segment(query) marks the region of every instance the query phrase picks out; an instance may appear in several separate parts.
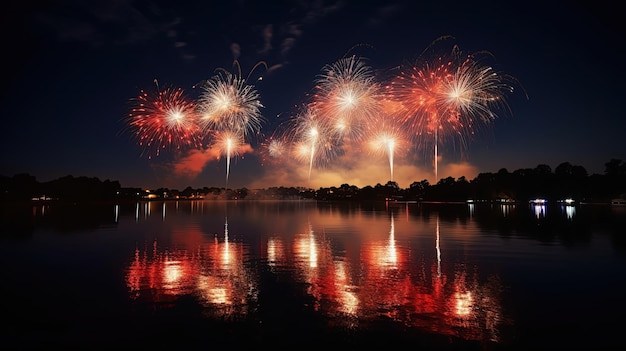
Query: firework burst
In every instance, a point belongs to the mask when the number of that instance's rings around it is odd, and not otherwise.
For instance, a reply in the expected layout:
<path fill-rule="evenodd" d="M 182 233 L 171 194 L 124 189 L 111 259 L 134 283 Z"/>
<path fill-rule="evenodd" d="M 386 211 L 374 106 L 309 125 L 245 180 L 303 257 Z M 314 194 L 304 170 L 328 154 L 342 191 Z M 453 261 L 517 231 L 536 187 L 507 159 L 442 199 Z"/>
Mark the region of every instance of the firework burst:
<path fill-rule="evenodd" d="M 258 91 L 251 85 L 247 84 L 246 80 L 239 76 L 224 71 L 220 71 L 201 86 L 202 91 L 198 100 L 199 123 L 204 131 L 230 131 L 239 133 L 245 136 L 259 132 L 263 121 L 261 110 L 263 106 L 260 101 Z"/>
<path fill-rule="evenodd" d="M 126 121 L 128 127 L 136 138 L 142 150 L 142 155 L 146 155 L 150 158 L 160 155 L 163 150 L 168 149 L 180 150 L 186 148 L 196 148 L 202 145 L 202 141 L 196 121 L 195 106 L 194 102 L 186 97 L 183 90 L 170 88 L 159 90 L 157 84 L 157 90 L 153 92 L 142 91 L 138 97 L 131 100 L 131 109 Z"/>
<path fill-rule="evenodd" d="M 260 152 L 263 163 L 275 163 L 279 160 L 286 156 L 288 152 L 288 142 L 285 138 L 277 136 L 271 136 L 262 142 L 261 145 Z"/>
<path fill-rule="evenodd" d="M 351 56 L 339 60 L 332 64 L 324 66 L 321 73 L 317 79 L 311 107 L 320 118 L 327 120 L 332 129 L 339 139 L 346 137 L 356 141 L 362 140 L 369 122 L 376 116 L 380 109 L 381 88 L 379 84 L 375 82 L 373 70 L 360 59 L 355 56 Z"/>
<path fill-rule="evenodd" d="M 394 161 L 413 145 L 433 157 L 434 175 L 438 178 L 439 144 L 464 149 L 479 130 L 490 125 L 503 112 L 510 112 L 505 97 L 514 91 L 511 77 L 498 72 L 486 62 L 486 52 L 464 54 L 456 45 L 437 53 L 435 43 L 444 42 L 436 39 L 416 61 L 401 63 L 385 83 L 377 82 L 374 72 L 363 59 L 354 55 L 344 57 L 323 67 L 314 82 L 314 88 L 303 108 L 286 121 L 259 145 L 262 162 L 275 163 L 285 157 L 293 157 L 308 164 L 309 181 L 313 167 L 324 165 L 340 156 L 366 151 L 374 155 L 386 155 L 392 182 L 394 177 Z M 264 119 L 261 113 L 263 106 L 255 86 L 248 83 L 256 67 L 268 66 L 261 62 L 254 66 L 247 78 L 242 76 L 239 64 L 235 59 L 235 74 L 219 68 L 211 78 L 199 84 L 199 98 L 194 102 L 186 97 L 182 89 L 169 89 L 144 92 L 134 99 L 126 121 L 128 128 L 149 157 L 158 156 L 168 149 L 178 151 L 189 148 L 211 148 L 227 161 L 226 182 L 229 177 L 231 160 L 239 154 L 252 151 L 251 137 L 262 138 L 261 129 Z"/>
<path fill-rule="evenodd" d="M 216 138 L 211 144 L 218 145 L 227 140 L 229 144 L 235 141 L 242 143 L 251 135 L 258 135 L 264 119 L 261 113 L 263 106 L 259 100 L 260 96 L 254 86 L 247 83 L 247 79 L 242 77 L 239 69 L 237 75 L 224 70 L 219 70 L 213 77 L 199 85 L 202 91 L 197 103 L 198 123 L 204 134 L 205 138 Z M 231 156 L 230 152 L 227 156 L 227 181 L 229 173 Z M 234 64 L 239 68 L 238 62 Z"/>
<path fill-rule="evenodd" d="M 313 166 L 318 165 L 323 165 L 337 155 L 338 150 L 337 141 L 334 137 L 332 126 L 325 120 L 316 115 L 311 108 L 306 108 L 289 122 L 293 125 L 290 129 L 291 133 L 290 139 L 293 143 L 295 157 L 308 162 L 308 168 L 309 180 Z"/>
<path fill-rule="evenodd" d="M 512 92 L 513 88 L 507 76 L 498 73 L 491 67 L 484 64 L 479 54 L 465 54 L 455 45 L 450 52 L 442 55 L 436 55 L 434 60 L 424 56 L 422 60 L 404 65 L 389 86 L 392 98 L 401 103 L 404 108 L 399 117 L 413 133 L 418 145 L 427 149 L 426 145 L 433 145 L 435 176 L 437 177 L 438 144 L 441 142 L 466 148 L 470 137 L 474 135 L 478 128 L 486 126 L 498 116 L 497 111 L 508 108 L 504 96 Z"/>

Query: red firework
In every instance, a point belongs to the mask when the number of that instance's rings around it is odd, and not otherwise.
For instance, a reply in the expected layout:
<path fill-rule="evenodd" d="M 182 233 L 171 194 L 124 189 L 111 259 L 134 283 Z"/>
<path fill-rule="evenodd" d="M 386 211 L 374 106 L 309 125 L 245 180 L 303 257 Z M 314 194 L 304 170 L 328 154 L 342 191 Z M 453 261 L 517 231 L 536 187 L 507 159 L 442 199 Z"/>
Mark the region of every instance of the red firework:
<path fill-rule="evenodd" d="M 142 149 L 142 155 L 146 155 L 150 158 L 154 156 L 159 156 L 164 149 L 178 150 L 189 148 L 198 148 L 202 146 L 202 137 L 197 122 L 194 103 L 185 96 L 181 88 L 176 89 L 167 89 L 150 93 L 142 90 L 140 95 L 131 101 L 132 107 L 127 119 L 128 126 L 132 131 Z"/>
<path fill-rule="evenodd" d="M 412 133 L 418 145 L 426 150 L 428 145 L 434 145 L 434 153 L 435 175 L 437 175 L 437 148 L 439 143 L 458 145 L 463 149 L 467 147 L 468 139 L 474 135 L 478 127 L 487 125 L 497 117 L 497 111 L 507 110 L 505 95 L 514 91 L 509 77 L 497 72 L 491 67 L 483 63 L 478 54 L 464 54 L 455 45 L 452 50 L 442 55 L 428 56 L 417 62 L 402 66 L 399 73 L 389 85 L 390 96 L 402 106 L 400 118 Z"/>

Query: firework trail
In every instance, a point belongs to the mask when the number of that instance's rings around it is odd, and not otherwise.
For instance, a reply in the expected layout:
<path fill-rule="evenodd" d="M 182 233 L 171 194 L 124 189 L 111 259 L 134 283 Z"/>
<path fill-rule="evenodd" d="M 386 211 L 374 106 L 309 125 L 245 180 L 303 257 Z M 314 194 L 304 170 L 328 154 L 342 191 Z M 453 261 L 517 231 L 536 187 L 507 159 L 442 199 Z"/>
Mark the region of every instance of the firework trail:
<path fill-rule="evenodd" d="M 161 91 L 156 83 L 156 89 L 153 93 L 142 90 L 138 97 L 130 101 L 131 105 L 130 112 L 126 119 L 127 126 L 138 140 L 138 144 L 142 147 L 142 155 L 146 154 L 150 158 L 160 155 L 163 150 L 171 148 L 177 150 L 185 148 L 196 148 L 202 146 L 202 138 L 199 132 L 199 128 L 196 122 L 195 106 L 194 102 L 186 97 L 183 90 L 179 88 L 167 88 Z"/>
<path fill-rule="evenodd" d="M 312 109 L 306 107 L 303 111 L 298 114 L 290 121 L 291 125 L 290 132 L 291 134 L 289 138 L 294 143 L 294 148 L 295 156 L 300 159 L 306 160 L 308 164 L 308 175 L 310 180 L 312 169 L 314 165 L 323 163 L 331 159 L 337 151 L 337 147 L 336 140 L 333 136 L 332 126 L 325 120 L 317 116 Z"/>
<path fill-rule="evenodd" d="M 217 133 L 219 139 L 227 135 L 231 135 L 228 140 L 240 142 L 249 136 L 258 134 L 264 121 L 261 111 L 262 106 L 259 94 L 253 85 L 247 83 L 247 79 L 242 77 L 240 70 L 235 74 L 219 69 L 218 73 L 200 85 L 201 91 L 197 106 L 199 125 L 205 136 L 211 136 Z M 227 161 L 227 182 L 229 177 L 230 161 L 233 149 L 228 146 L 225 150 Z M 217 145 L 225 141 L 217 139 Z"/>
<path fill-rule="evenodd" d="M 441 55 L 434 55 L 435 59 L 431 59 L 428 51 L 416 62 L 403 65 L 389 86 L 391 96 L 402 104 L 404 109 L 401 118 L 418 140 L 418 145 L 428 144 L 426 136 L 432 137 L 433 142 L 435 175 L 437 177 L 438 144 L 450 138 L 453 143 L 459 142 L 462 147 L 467 147 L 467 139 L 475 134 L 477 127 L 487 125 L 498 116 L 496 111 L 508 109 L 505 99 L 505 94 L 513 92 L 509 77 L 495 71 L 491 66 L 483 64 L 483 58 L 478 54 L 465 54 L 456 45 L 450 51 Z"/>
<path fill-rule="evenodd" d="M 386 156 L 388 160 L 390 173 L 390 180 L 393 181 L 394 177 L 394 157 L 398 151 L 405 149 L 405 138 L 401 129 L 381 124 L 379 129 L 371 135 L 369 142 L 370 150 L 375 154 L 382 154 Z"/>
<path fill-rule="evenodd" d="M 407 138 L 402 125 L 401 121 L 397 119 L 399 104 L 384 98 L 381 102 L 381 108 L 379 113 L 371 122 L 368 126 L 367 133 L 367 139 L 369 142 L 369 151 L 375 154 L 382 154 L 386 156 L 388 160 L 390 172 L 390 180 L 393 181 L 394 175 L 394 159 L 395 155 L 406 150 Z"/>
<path fill-rule="evenodd" d="M 228 131 L 221 132 L 217 132 L 214 137 L 212 147 L 218 151 L 220 155 L 225 155 L 227 164 L 226 178 L 227 182 L 229 177 L 230 165 L 231 159 L 239 154 L 239 149 L 243 146 L 244 142 L 242 135 L 239 133 Z"/>

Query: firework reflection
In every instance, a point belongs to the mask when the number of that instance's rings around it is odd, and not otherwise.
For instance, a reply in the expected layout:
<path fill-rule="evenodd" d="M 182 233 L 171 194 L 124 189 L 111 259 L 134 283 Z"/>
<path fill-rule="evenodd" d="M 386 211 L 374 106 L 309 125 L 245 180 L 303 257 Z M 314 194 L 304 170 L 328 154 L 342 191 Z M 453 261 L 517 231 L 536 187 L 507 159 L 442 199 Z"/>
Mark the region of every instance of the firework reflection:
<path fill-rule="evenodd" d="M 206 308 L 206 314 L 221 317 L 235 317 L 247 314 L 250 304 L 256 301 L 257 282 L 248 270 L 243 264 L 246 253 L 243 244 L 228 241 L 228 221 L 225 222 L 223 241 L 216 236 L 212 242 L 201 238 L 194 249 L 162 250 L 155 239 L 150 247 L 137 247 L 132 261 L 127 269 L 126 282 L 130 295 L 134 300 L 147 301 L 153 304 L 160 304 L 164 302 L 172 302 L 184 296 L 195 296 Z M 187 229 L 184 233 L 185 237 L 205 238 L 203 233 L 194 233 Z"/>
<path fill-rule="evenodd" d="M 357 253 L 333 254 L 333 243 L 315 234 L 314 224 L 309 223 L 307 231 L 294 237 L 294 265 L 299 269 L 301 279 L 309 286 L 308 293 L 316 300 L 315 309 L 331 318 L 331 324 L 349 328 L 358 328 L 383 317 L 415 329 L 472 340 L 499 341 L 499 329 L 504 322 L 500 300 L 501 286 L 496 276 L 481 282 L 479 272 L 473 271 L 463 264 L 443 264 L 442 259 L 441 230 L 438 217 L 433 229 L 433 245 L 435 254 L 430 256 L 430 263 L 425 257 L 419 257 L 404 243 L 397 241 L 395 230 L 395 219 L 391 215 L 388 234 L 385 240 L 366 240 Z M 353 264 L 348 260 L 349 256 L 361 258 L 357 264 Z M 271 246 L 275 254 L 276 242 L 273 238 Z"/>

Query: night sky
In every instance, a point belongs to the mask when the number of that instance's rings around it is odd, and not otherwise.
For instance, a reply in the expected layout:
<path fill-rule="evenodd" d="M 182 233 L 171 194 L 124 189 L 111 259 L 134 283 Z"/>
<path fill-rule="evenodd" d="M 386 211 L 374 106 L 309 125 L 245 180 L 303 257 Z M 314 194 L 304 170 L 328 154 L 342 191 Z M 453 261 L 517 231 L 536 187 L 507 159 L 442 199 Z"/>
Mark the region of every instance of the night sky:
<path fill-rule="evenodd" d="M 515 78 L 519 88 L 506 98 L 511 112 L 501 114 L 462 148 L 457 145 L 440 145 L 437 178 L 465 176 L 469 181 L 480 173 L 533 168 L 542 163 L 554 169 L 563 162 L 584 167 L 589 174 L 603 174 L 605 163 L 612 159 L 626 160 L 624 101 L 624 38 L 619 9 L 596 1 L 591 5 L 546 1 L 537 2 L 353 1 L 108 1 L 23 1 L 2 14 L 4 54 L 2 108 L 4 125 L 0 174 L 7 176 L 28 172 L 42 182 L 69 175 L 117 180 L 125 187 L 160 188 L 210 187 L 337 186 L 346 183 L 361 187 L 390 181 L 389 164 L 383 156 L 345 157 L 313 169 L 308 180 L 306 162 L 261 162 L 261 141 L 298 112 L 297 107 L 306 101 L 322 68 L 351 53 L 362 57 L 381 76 L 403 62 L 413 60 L 440 37 L 447 37 L 465 52 L 487 51 L 492 55 L 494 68 Z M 231 159 L 228 180 L 225 158 L 192 159 L 189 154 L 164 153 L 148 159 L 127 127 L 130 101 L 144 91 L 167 86 L 181 88 L 190 99 L 198 96 L 196 85 L 222 68 L 232 71 L 236 59 L 245 76 L 261 61 L 268 66 L 255 69 L 263 80 L 253 80 L 263 106 L 262 134 L 250 142 L 250 149 Z M 432 160 L 423 150 L 395 158 L 394 179 L 402 189 L 424 179 L 436 184 Z"/>

